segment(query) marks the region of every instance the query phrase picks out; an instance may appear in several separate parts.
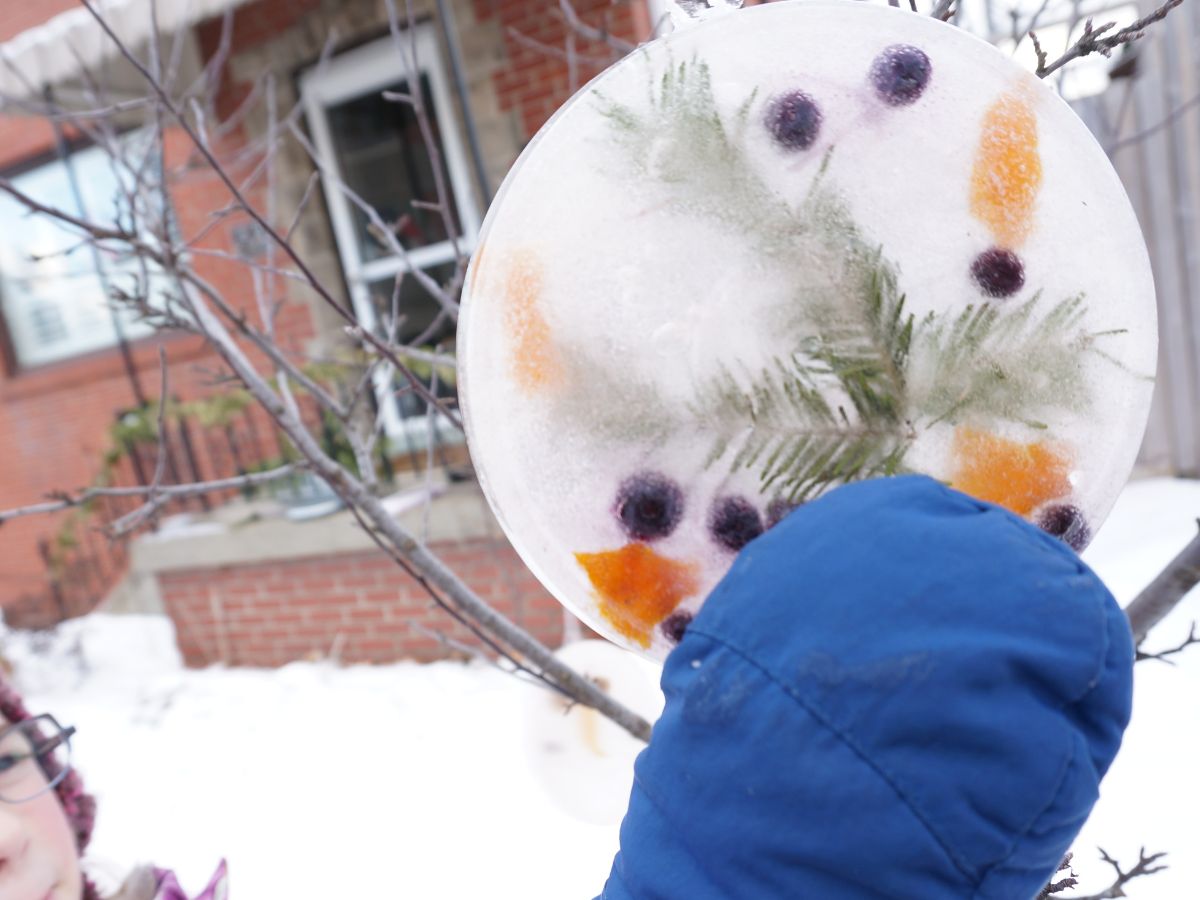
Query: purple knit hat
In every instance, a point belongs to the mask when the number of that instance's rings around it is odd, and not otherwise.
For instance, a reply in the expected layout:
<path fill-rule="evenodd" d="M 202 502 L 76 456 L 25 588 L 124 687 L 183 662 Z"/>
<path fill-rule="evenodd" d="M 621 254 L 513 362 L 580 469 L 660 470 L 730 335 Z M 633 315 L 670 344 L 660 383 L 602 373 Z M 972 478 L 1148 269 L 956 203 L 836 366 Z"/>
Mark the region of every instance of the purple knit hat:
<path fill-rule="evenodd" d="M 73 830 L 79 854 L 83 854 L 91 837 L 95 819 L 95 800 L 90 794 L 86 793 L 77 772 L 72 768 L 54 789 L 59 801 Z M 4 678 L 0 675 L 0 714 L 11 724 L 31 718 L 20 696 Z M 95 887 L 85 878 L 83 900 L 100 900 Z M 61 770 L 52 758 L 43 763 L 47 766 L 46 776 L 52 779 L 60 774 Z"/>

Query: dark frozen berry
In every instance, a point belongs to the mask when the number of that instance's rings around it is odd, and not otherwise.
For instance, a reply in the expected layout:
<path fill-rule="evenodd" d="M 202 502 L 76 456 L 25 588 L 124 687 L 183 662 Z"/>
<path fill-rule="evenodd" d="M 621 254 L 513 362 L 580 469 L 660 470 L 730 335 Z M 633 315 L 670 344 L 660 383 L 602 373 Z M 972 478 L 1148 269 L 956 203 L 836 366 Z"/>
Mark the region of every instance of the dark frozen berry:
<path fill-rule="evenodd" d="M 614 512 L 626 534 L 634 540 L 651 541 L 665 537 L 673 531 L 682 518 L 684 503 L 682 491 L 677 484 L 662 474 L 655 472 L 641 472 L 624 480 L 618 490 Z"/>
<path fill-rule="evenodd" d="M 766 513 L 766 527 L 769 529 L 774 527 L 795 509 L 800 505 L 781 498 L 776 498 L 768 505 Z"/>
<path fill-rule="evenodd" d="M 1091 531 L 1082 513 L 1077 507 L 1066 504 L 1057 504 L 1046 507 L 1037 517 L 1037 525 L 1047 533 L 1063 541 L 1077 551 L 1082 551 L 1091 540 Z"/>
<path fill-rule="evenodd" d="M 662 622 L 660 627 L 664 635 L 673 643 L 678 644 L 682 639 L 693 618 L 692 612 L 680 611 L 669 616 Z"/>
<path fill-rule="evenodd" d="M 814 99 L 805 92 L 798 90 L 776 96 L 767 107 L 765 124 L 773 139 L 782 147 L 789 150 L 806 150 L 816 141 L 822 120 L 822 114 Z"/>
<path fill-rule="evenodd" d="M 759 513 L 748 500 L 737 496 L 717 498 L 710 510 L 708 525 L 710 533 L 716 542 L 729 550 L 738 551 L 748 543 L 763 533 L 763 524 Z"/>
<path fill-rule="evenodd" d="M 989 297 L 1000 298 L 1011 296 L 1022 288 L 1025 280 L 1023 266 L 1019 257 L 1011 251 L 1000 248 L 991 248 L 980 254 L 972 263 L 971 270 L 972 277 L 983 293 Z"/>
<path fill-rule="evenodd" d="M 910 45 L 898 44 L 887 47 L 873 61 L 870 71 L 870 79 L 876 93 L 884 103 L 896 107 L 910 105 L 920 97 L 928 85 L 932 69 L 929 57 L 920 49 Z"/>

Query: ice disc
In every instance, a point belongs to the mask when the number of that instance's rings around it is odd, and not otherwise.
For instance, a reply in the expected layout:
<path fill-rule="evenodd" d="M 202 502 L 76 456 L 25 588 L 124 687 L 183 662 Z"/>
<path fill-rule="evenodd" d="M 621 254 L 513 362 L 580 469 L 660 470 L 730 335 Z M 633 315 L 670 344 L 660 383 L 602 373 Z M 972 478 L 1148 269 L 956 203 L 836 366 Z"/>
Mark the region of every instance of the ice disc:
<path fill-rule="evenodd" d="M 1067 105 L 996 49 L 952 26 L 901 10 L 854 3 L 786 2 L 754 7 L 681 31 L 641 48 L 594 80 L 556 114 L 525 150 L 491 205 L 467 279 L 460 322 L 460 380 L 470 444 L 485 491 L 510 539 L 532 570 L 565 605 L 616 643 L 660 658 L 668 652 L 739 549 L 793 508 L 846 481 L 916 470 L 1007 508 L 1081 549 L 1105 517 L 1133 465 L 1147 417 L 1156 357 L 1155 295 L 1145 244 L 1125 193 L 1102 150 Z"/>

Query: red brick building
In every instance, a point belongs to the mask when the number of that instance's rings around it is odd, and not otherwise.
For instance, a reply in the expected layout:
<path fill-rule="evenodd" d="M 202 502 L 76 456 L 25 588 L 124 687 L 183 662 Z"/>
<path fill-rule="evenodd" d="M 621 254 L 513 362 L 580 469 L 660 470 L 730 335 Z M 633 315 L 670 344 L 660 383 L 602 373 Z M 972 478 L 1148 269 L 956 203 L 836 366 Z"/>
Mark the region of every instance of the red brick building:
<path fill-rule="evenodd" d="M 166 352 L 170 396 L 183 403 L 229 390 L 213 378 L 218 362 L 197 336 L 161 334 L 111 309 L 105 298 L 130 272 L 128 262 L 92 252 L 4 198 L 0 211 L 0 510 L 36 503 L 55 490 L 83 488 L 102 476 L 123 484 L 145 479 L 152 462 L 138 446 L 128 413 L 153 407 L 160 391 L 159 350 Z M 268 91 L 281 119 L 291 114 L 336 175 L 389 216 L 400 217 L 412 200 L 432 200 L 431 161 L 410 116 L 382 92 L 410 89 L 411 76 L 393 42 L 384 0 L 154 0 L 163 56 L 178 60 L 179 78 L 213 78 L 215 115 L 232 123 L 219 142 L 232 173 L 251 178 L 256 160 L 239 157 L 239 148 L 261 142 L 270 125 Z M 573 32 L 576 54 L 569 65 L 564 10 L 550 0 L 421 0 L 408 29 L 463 239 L 469 246 L 491 196 L 526 142 L 570 93 L 613 58 L 612 42 L 634 44 L 650 35 L 648 0 L 577 0 L 573 7 L 598 40 Z M 306 540 L 277 537 L 259 553 L 214 551 L 213 562 L 189 566 L 189 553 L 135 551 L 156 601 L 174 615 L 188 660 L 271 664 L 332 649 L 343 659 L 377 660 L 437 653 L 428 635 L 408 627 L 428 603 L 396 568 L 353 540 L 340 551 L 296 553 Z M 97 103 L 89 78 L 103 85 L 115 105 L 145 93 L 145 85 L 76 0 L 0 0 L 0 91 L 8 97 L 0 123 L 0 174 L 36 198 L 100 219 L 115 182 L 102 149 L 69 119 L 48 120 L 28 108 L 48 99 L 63 105 Z M 293 241 L 323 283 L 366 322 L 406 266 L 444 278 L 453 257 L 448 236 L 431 215 L 411 214 L 406 261 L 372 239 L 363 219 L 296 141 L 286 141 L 272 175 L 275 224 L 281 229 L 312 189 L 318 192 L 296 221 Z M 33 622 L 90 609 L 126 577 L 130 554 L 97 536 L 95 525 L 123 508 L 105 503 L 90 513 L 18 518 L 0 526 L 0 603 L 11 622 Z M 261 251 L 246 216 L 221 214 L 230 197 L 210 171 L 188 165 L 194 151 L 183 131 L 169 122 L 163 166 L 181 173 L 172 182 L 171 209 L 205 279 L 239 302 L 252 295 L 251 270 L 236 258 Z M 474 525 L 452 524 L 430 536 L 482 592 L 550 641 L 562 628 L 556 605 L 539 589 L 484 513 Z M 240 408 L 216 424 L 193 423 L 175 436 L 174 478 L 209 478 L 246 470 L 279 452 L 266 416 Z M 291 352 L 317 358 L 337 345 L 340 322 L 312 291 L 280 283 L 279 342 Z M 111 24 L 143 59 L 148 59 L 151 0 L 109 3 Z M 379 398 L 398 467 L 420 434 L 411 411 L 384 388 Z M 399 300 L 411 323 L 429 323 L 431 301 L 406 289 Z M 434 505 L 483 502 L 460 486 Z M 269 205 L 260 179 L 249 192 L 264 213 Z M 463 460 L 450 438 L 442 458 Z"/>

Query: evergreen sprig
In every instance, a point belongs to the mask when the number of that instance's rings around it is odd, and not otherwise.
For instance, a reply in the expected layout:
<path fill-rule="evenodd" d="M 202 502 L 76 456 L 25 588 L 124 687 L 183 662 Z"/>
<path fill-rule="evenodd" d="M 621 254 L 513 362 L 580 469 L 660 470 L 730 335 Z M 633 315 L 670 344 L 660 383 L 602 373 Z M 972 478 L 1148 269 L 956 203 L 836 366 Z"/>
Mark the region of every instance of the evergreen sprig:
<path fill-rule="evenodd" d="M 740 437 L 741 445 L 730 461 L 731 469 L 757 469 L 763 493 L 778 492 L 793 502 L 801 502 L 831 484 L 897 472 L 914 437 L 907 410 L 906 369 L 915 331 L 914 317 L 905 310 L 906 297 L 898 291 L 896 273 L 879 250 L 868 253 L 854 247 L 870 266 L 862 280 L 866 286 L 862 305 L 826 311 L 815 333 L 805 338 L 787 361 L 776 359 L 744 388 L 728 369 L 722 369 L 712 383 L 701 390 L 691 412 L 718 436 L 708 457 L 710 465 L 727 455 L 732 444 Z M 853 418 L 844 405 L 832 406 L 827 398 L 841 394 L 853 409 Z"/>
<path fill-rule="evenodd" d="M 843 406 L 831 406 L 822 374 L 809 359 L 797 354 L 790 360 L 776 359 L 745 387 L 725 368 L 701 392 L 691 411 L 696 420 L 718 436 L 707 458 L 710 465 L 728 455 L 736 443 L 737 449 L 730 460 L 730 468 L 757 470 L 764 493 L 776 493 L 792 502 L 802 502 L 830 484 L 897 472 L 914 435 L 902 422 L 867 424 L 867 420 L 853 421 Z"/>
<path fill-rule="evenodd" d="M 705 63 L 694 60 L 667 65 L 659 78 L 650 82 L 648 109 L 644 113 L 599 94 L 599 112 L 610 120 L 629 157 L 647 178 L 663 187 L 670 201 L 689 215 L 712 219 L 773 246 L 782 246 L 799 227 L 793 212 L 750 165 L 743 150 L 743 137 L 755 99 L 754 92 L 742 103 L 729 128 L 721 117 L 713 92 L 710 71 Z"/>
<path fill-rule="evenodd" d="M 1083 295 L 1068 297 L 1043 312 L 1040 292 L 1017 306 L 1002 306 L 990 303 L 967 306 L 955 316 L 932 317 L 918 331 L 911 396 L 912 408 L 932 425 L 942 422 L 954 423 L 966 417 L 981 416 L 1045 428 L 1045 424 L 1034 418 L 1034 413 L 1053 410 L 1085 412 L 1090 408 L 1091 396 L 1082 358 L 1098 337 L 1082 327 L 1086 309 Z"/>
<path fill-rule="evenodd" d="M 819 324 L 816 333 L 801 340 L 799 352 L 810 359 L 810 372 L 831 376 L 848 398 L 862 422 L 878 425 L 894 425 L 903 421 L 907 414 L 906 370 L 914 333 L 914 316 L 905 310 L 906 297 L 898 291 L 895 269 L 883 258 L 881 249 L 868 256 L 860 305 L 848 307 L 838 320 Z"/>

